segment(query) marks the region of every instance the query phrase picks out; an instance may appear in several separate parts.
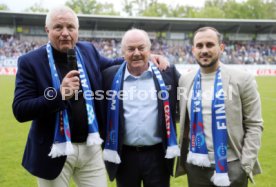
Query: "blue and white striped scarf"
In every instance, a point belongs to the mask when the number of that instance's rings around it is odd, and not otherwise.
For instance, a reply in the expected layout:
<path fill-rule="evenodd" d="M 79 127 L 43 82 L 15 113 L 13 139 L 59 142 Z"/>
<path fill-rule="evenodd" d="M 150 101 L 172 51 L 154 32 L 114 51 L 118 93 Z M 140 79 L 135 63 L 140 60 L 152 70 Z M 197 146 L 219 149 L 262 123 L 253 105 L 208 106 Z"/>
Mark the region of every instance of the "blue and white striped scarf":
<path fill-rule="evenodd" d="M 215 185 L 220 186 L 229 186 L 230 184 L 228 173 L 227 160 L 227 141 L 228 137 L 227 132 L 227 128 L 225 108 L 225 98 L 222 84 L 221 75 L 221 71 L 219 67 L 215 75 L 214 89 L 214 96 L 212 102 L 212 133 L 214 150 L 215 162 L 215 171 L 213 176 L 211 180 Z M 206 143 L 205 139 L 202 110 L 202 99 L 201 78 L 200 69 L 194 78 L 193 93 L 191 104 L 191 110 L 190 133 L 190 150 L 188 155 L 187 162 L 195 165 L 207 167 L 211 166 L 208 156 L 208 152 Z"/>
<path fill-rule="evenodd" d="M 119 99 L 117 95 L 113 93 L 113 97 L 108 102 L 107 126 L 107 133 L 104 151 L 103 150 L 104 160 L 115 163 L 120 164 L 121 160 L 118 153 L 118 140 L 119 118 Z M 152 65 L 153 72 L 157 78 L 161 91 L 161 96 L 162 98 L 165 117 L 166 132 L 167 138 L 167 148 L 165 158 L 173 158 L 180 155 L 180 151 L 178 145 L 177 146 L 176 133 L 174 127 L 173 121 L 172 120 L 170 108 L 169 101 L 167 97 L 167 92 L 165 84 L 159 70 L 158 70 L 156 66 Z M 112 83 L 112 89 L 114 93 L 118 93 L 121 87 L 122 83 L 123 70 L 125 69 L 126 63 L 125 61 L 120 67 L 115 76 Z"/>
<path fill-rule="evenodd" d="M 99 135 L 98 129 L 98 125 L 96 117 L 94 110 L 94 100 L 84 94 L 91 92 L 91 85 L 87 73 L 83 59 L 79 50 L 76 46 L 75 48 L 77 56 L 77 63 L 78 69 L 80 73 L 80 78 L 85 100 L 88 120 L 88 136 L 86 142 L 88 146 L 101 144 L 103 142 Z M 53 143 L 51 150 L 49 154 L 50 157 L 55 158 L 60 156 L 69 155 L 73 154 L 74 150 L 71 141 L 71 135 L 69 123 L 67 110 L 65 109 L 56 113 L 55 127 L 55 131 Z M 61 82 L 58 75 L 55 65 L 52 49 L 50 42 L 49 41 L 46 47 L 49 64 L 51 72 L 52 81 L 54 89 L 58 92 L 60 90 L 60 86 Z"/>

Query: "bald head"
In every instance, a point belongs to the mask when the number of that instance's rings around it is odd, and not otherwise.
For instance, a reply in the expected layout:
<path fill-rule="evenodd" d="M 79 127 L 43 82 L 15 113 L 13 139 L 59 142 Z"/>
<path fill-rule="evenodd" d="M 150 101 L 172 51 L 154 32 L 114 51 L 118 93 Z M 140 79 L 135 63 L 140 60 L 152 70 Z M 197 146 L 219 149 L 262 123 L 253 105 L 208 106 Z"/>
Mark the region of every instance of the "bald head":
<path fill-rule="evenodd" d="M 122 51 L 123 55 L 125 50 L 126 50 L 127 41 L 133 38 L 138 36 L 143 40 L 145 41 L 145 46 L 149 51 L 151 47 L 151 42 L 149 37 L 147 33 L 148 32 L 144 32 L 146 31 L 139 29 L 133 28 L 124 33 L 121 43 Z"/>

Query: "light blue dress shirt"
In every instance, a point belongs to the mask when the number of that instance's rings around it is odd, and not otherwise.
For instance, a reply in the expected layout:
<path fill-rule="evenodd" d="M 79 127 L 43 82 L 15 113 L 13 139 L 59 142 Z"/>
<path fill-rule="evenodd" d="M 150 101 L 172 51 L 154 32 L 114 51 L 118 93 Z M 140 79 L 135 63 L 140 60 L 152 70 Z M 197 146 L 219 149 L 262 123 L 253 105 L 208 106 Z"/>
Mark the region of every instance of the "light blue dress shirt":
<path fill-rule="evenodd" d="M 153 73 L 150 65 L 148 70 L 144 72 L 139 76 L 132 76 L 126 67 L 125 71 L 123 89 L 123 106 L 125 123 L 124 130 L 124 144 L 126 145 L 135 146 L 152 145 L 162 142 L 161 135 L 158 123 L 158 106 L 157 93 L 154 82 L 153 77 Z"/>

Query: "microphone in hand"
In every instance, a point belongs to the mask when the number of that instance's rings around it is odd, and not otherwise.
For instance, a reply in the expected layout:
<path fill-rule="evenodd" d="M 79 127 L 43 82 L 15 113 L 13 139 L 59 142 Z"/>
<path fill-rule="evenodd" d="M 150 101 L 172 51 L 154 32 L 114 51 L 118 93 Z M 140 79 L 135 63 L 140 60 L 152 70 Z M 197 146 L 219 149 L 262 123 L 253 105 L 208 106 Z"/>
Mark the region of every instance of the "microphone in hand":
<path fill-rule="evenodd" d="M 71 65 L 72 70 L 78 70 L 77 65 L 76 53 L 75 53 L 74 49 L 68 49 L 67 52 L 67 61 L 69 64 L 70 65 Z"/>
<path fill-rule="evenodd" d="M 76 94 L 76 91 L 80 89 L 80 79 L 77 65 L 77 61 L 76 54 L 74 49 L 68 49 L 67 52 L 67 60 L 69 67 L 70 71 L 66 74 L 62 83 L 63 95 L 65 95 L 65 98 L 66 100 L 71 98 L 72 96 Z"/>

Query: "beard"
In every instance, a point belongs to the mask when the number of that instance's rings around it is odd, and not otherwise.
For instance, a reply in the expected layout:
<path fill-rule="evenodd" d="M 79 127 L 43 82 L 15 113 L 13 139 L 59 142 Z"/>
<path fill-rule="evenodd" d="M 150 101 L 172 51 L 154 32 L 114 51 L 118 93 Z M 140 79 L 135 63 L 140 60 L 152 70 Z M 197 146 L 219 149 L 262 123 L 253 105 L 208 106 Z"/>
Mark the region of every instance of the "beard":
<path fill-rule="evenodd" d="M 199 61 L 201 60 L 196 60 L 200 67 L 204 68 L 211 67 L 218 63 L 219 58 L 217 58 L 219 57 L 215 58 L 208 64 L 203 64 Z"/>

